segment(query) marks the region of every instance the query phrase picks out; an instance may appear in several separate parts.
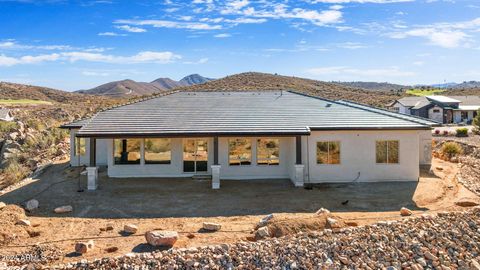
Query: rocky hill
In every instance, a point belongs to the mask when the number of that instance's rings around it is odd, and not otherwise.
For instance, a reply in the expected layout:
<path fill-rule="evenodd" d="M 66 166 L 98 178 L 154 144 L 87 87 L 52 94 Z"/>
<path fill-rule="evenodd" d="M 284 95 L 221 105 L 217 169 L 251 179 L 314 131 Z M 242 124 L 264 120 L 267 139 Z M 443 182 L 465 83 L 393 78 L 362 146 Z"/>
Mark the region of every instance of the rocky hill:
<path fill-rule="evenodd" d="M 150 82 L 138 82 L 129 79 L 120 81 L 116 81 L 107 83 L 88 90 L 79 90 L 78 93 L 95 95 L 99 95 L 117 98 L 126 98 L 138 96 L 142 96 L 161 92 L 166 90 L 198 84 L 204 83 L 213 80 L 196 74 L 192 74 L 185 77 L 178 81 L 173 80 L 169 78 L 160 78 Z"/>
<path fill-rule="evenodd" d="M 286 90 L 294 90 L 325 98 L 336 100 L 344 99 L 381 107 L 390 102 L 399 98 L 399 95 L 388 92 L 376 91 L 370 91 L 363 89 L 338 84 L 302 78 L 254 72 L 248 72 L 229 76 L 201 84 L 185 87 L 177 88 L 177 90 L 201 91 L 244 90 L 277 90 L 281 89 Z"/>
<path fill-rule="evenodd" d="M 374 91 L 390 91 L 388 92 L 404 91 L 411 88 L 411 86 L 402 85 L 389 83 L 387 82 L 370 82 L 355 81 L 351 82 L 333 82 L 335 83 L 351 87 Z"/>

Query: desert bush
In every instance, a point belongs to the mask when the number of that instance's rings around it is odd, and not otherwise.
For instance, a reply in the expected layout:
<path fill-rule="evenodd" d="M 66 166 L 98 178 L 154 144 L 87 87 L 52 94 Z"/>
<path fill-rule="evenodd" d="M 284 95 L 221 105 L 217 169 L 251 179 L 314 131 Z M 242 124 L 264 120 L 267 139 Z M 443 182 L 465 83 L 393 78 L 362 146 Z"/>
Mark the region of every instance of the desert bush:
<path fill-rule="evenodd" d="M 21 180 L 25 178 L 30 172 L 30 170 L 26 167 L 20 163 L 16 157 L 12 157 L 7 161 L 7 165 L 6 166 L 3 170 L 4 180 L 5 180 L 5 184 L 10 185 L 16 183 Z"/>
<path fill-rule="evenodd" d="M 473 120 L 473 125 L 474 127 L 473 132 L 478 135 L 480 135 L 480 109 L 479 109 L 476 116 Z"/>
<path fill-rule="evenodd" d="M 437 135 L 439 135 L 440 134 L 440 130 L 439 129 L 435 129 L 434 133 Z"/>
<path fill-rule="evenodd" d="M 16 122 L 9 122 L 1 121 L 0 124 L 0 133 L 7 133 L 11 132 L 17 128 L 17 126 Z"/>
<path fill-rule="evenodd" d="M 442 147 L 441 149 L 441 153 L 446 157 L 449 159 L 450 159 L 455 156 L 459 155 L 463 153 L 463 149 L 462 148 L 458 143 L 454 142 L 445 142 Z"/>
<path fill-rule="evenodd" d="M 468 137 L 468 128 L 460 128 L 456 129 L 456 136 L 459 137 Z"/>
<path fill-rule="evenodd" d="M 448 136 L 449 134 L 448 130 L 444 130 L 443 133 L 444 136 Z"/>

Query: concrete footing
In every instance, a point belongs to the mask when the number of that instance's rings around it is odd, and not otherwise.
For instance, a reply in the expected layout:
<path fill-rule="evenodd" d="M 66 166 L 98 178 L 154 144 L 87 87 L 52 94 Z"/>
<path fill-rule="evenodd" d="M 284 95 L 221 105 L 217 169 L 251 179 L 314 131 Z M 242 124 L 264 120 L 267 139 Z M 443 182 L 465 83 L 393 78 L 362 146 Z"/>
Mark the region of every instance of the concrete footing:
<path fill-rule="evenodd" d="M 295 174 L 294 179 L 292 179 L 293 184 L 297 187 L 303 187 L 304 185 L 304 171 L 305 165 L 301 164 L 296 164 L 295 167 Z"/>
<path fill-rule="evenodd" d="M 219 165 L 211 165 L 212 177 L 212 189 L 219 189 L 220 187 L 220 172 L 221 166 Z"/>
<path fill-rule="evenodd" d="M 87 189 L 90 190 L 96 190 L 98 186 L 98 167 L 88 167 L 86 168 L 87 172 Z"/>

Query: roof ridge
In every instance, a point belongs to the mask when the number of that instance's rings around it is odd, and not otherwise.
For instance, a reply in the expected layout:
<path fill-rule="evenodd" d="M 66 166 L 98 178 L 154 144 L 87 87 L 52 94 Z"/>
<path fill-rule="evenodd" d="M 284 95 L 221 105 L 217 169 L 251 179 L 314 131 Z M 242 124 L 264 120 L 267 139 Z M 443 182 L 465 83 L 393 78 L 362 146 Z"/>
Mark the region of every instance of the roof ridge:
<path fill-rule="evenodd" d="M 407 117 L 431 122 L 439 124 L 441 124 L 442 123 L 433 120 L 413 115 L 410 115 L 393 112 L 382 108 L 375 107 L 368 105 L 352 101 L 346 100 L 340 100 L 340 102 L 344 102 L 348 104 L 340 103 L 348 106 L 349 104 L 348 103 L 361 106 L 368 107 L 366 108 L 360 108 L 361 109 L 365 109 L 365 110 L 384 115 L 390 116 L 395 118 L 409 121 L 420 124 L 425 126 L 429 126 L 425 124 L 414 120 L 408 119 L 403 118 L 396 115 L 408 116 Z M 383 111 L 381 112 L 370 110 L 372 109 Z M 351 105 L 350 105 L 352 107 L 359 108 Z M 366 109 L 369 108 L 371 109 Z M 381 113 L 384 112 L 386 113 Z"/>

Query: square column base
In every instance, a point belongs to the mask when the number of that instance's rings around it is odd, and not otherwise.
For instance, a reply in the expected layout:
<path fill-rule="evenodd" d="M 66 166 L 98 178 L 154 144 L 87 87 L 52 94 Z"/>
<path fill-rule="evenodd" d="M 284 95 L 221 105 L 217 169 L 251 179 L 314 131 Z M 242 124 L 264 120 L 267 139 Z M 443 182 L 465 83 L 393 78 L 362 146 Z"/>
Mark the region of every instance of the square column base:
<path fill-rule="evenodd" d="M 292 181 L 296 188 L 297 187 L 303 187 L 304 185 L 304 171 L 305 165 L 301 164 L 296 164 L 295 167 L 295 172 L 294 179 L 292 179 Z"/>
<path fill-rule="evenodd" d="M 219 165 L 211 165 L 212 175 L 212 189 L 220 189 L 220 170 L 221 166 Z"/>
<path fill-rule="evenodd" d="M 86 168 L 87 172 L 87 189 L 90 190 L 96 190 L 98 186 L 98 168 L 96 167 L 88 167 Z"/>

